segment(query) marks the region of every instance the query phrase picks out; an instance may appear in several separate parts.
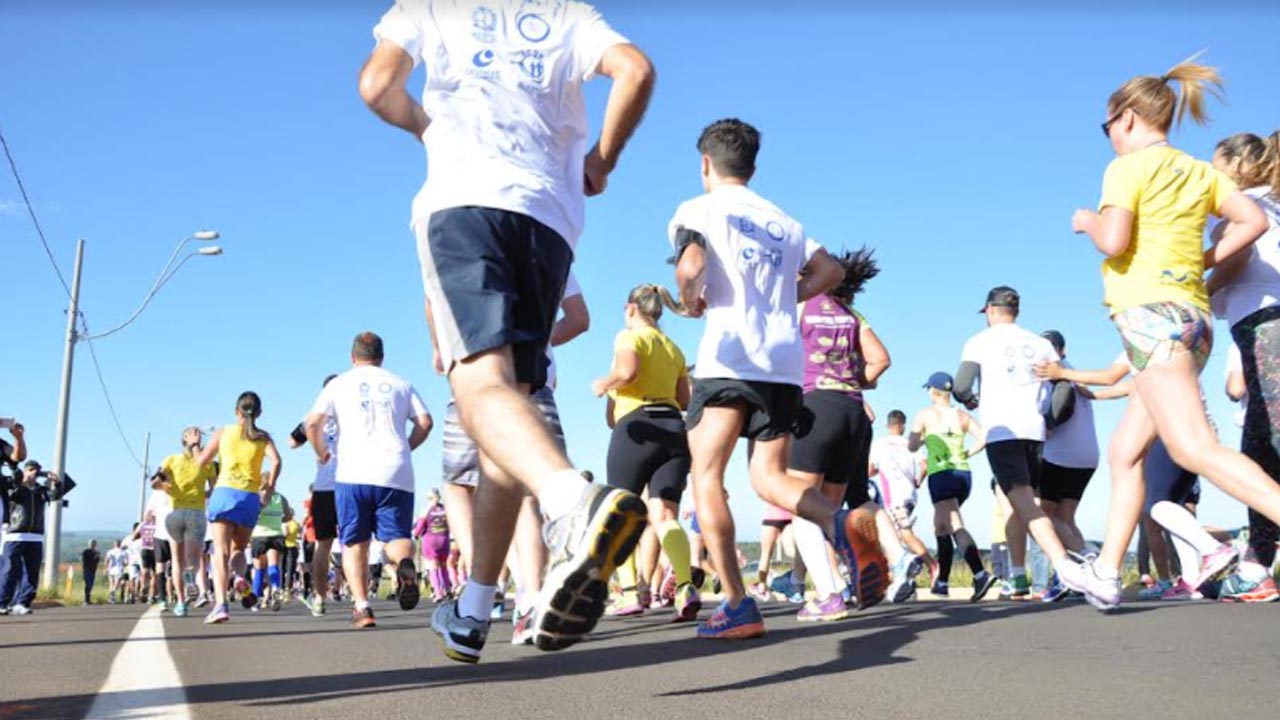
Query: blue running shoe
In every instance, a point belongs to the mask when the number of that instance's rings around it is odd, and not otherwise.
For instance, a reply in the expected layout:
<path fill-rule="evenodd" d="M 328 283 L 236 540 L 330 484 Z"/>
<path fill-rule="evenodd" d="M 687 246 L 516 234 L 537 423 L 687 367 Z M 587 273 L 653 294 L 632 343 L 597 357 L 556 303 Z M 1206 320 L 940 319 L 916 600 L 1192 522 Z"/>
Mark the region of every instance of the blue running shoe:
<path fill-rule="evenodd" d="M 804 586 L 794 582 L 792 573 L 790 571 L 782 575 L 775 577 L 768 588 L 773 592 L 782 596 L 789 602 L 793 604 L 805 604 Z"/>
<path fill-rule="evenodd" d="M 736 609 L 731 609 L 727 600 L 723 601 L 709 619 L 698 626 L 697 637 L 701 639 L 745 639 L 763 636 L 765 631 L 763 618 L 754 600 L 746 596 Z"/>
<path fill-rule="evenodd" d="M 1049 585 L 1042 598 L 1042 602 L 1047 603 L 1054 603 L 1066 599 L 1071 592 L 1069 588 L 1062 584 L 1057 573 L 1053 572 Z"/>

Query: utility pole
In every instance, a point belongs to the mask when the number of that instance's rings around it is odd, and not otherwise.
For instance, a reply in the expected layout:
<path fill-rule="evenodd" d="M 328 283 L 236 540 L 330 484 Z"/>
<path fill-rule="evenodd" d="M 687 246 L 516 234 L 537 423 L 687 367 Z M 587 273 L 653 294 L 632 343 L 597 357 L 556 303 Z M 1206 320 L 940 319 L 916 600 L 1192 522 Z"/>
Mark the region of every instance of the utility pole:
<path fill-rule="evenodd" d="M 66 443 L 75 345 L 78 339 L 77 329 L 79 297 L 84 246 L 84 239 L 78 239 L 68 316 L 55 444 L 54 471 L 60 479 L 65 475 Z M 62 501 L 58 500 L 49 505 L 46 523 L 45 554 L 40 587 L 47 589 L 54 587 L 59 575 Z"/>
<path fill-rule="evenodd" d="M 144 444 L 143 470 L 139 493 L 139 509 L 138 522 L 144 522 L 145 518 L 145 503 L 149 477 L 149 450 L 150 432 L 147 432 Z"/>

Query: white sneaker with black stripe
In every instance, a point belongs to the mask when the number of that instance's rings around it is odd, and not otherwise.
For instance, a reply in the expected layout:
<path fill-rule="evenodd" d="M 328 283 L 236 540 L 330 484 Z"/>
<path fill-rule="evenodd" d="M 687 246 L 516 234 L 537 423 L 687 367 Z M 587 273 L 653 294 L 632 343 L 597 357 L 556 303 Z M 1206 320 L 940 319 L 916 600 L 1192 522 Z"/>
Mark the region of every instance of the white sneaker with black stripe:
<path fill-rule="evenodd" d="M 473 664 L 478 663 L 488 634 L 490 623 L 488 619 L 480 620 L 460 616 L 457 611 L 457 601 L 449 600 L 438 606 L 432 616 L 431 628 L 438 635 L 445 655 L 455 661 Z"/>

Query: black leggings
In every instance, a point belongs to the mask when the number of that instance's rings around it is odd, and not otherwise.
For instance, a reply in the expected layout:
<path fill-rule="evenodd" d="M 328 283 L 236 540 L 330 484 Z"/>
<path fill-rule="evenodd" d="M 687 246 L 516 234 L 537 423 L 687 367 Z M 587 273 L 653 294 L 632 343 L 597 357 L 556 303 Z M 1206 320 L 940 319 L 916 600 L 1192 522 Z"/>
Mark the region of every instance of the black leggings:
<path fill-rule="evenodd" d="M 609 446 L 607 462 L 608 484 L 639 495 L 647 485 L 650 497 L 679 504 L 686 485 L 691 463 L 684 421 L 677 410 L 669 406 L 645 406 L 631 412 L 616 422 Z"/>
<path fill-rule="evenodd" d="M 283 559 L 283 584 L 286 589 L 292 589 L 294 584 L 295 574 L 297 567 L 299 552 L 299 547 L 286 547 Z"/>
<path fill-rule="evenodd" d="M 1280 483 L 1280 306 L 1272 306 L 1249 315 L 1231 328 L 1233 339 L 1241 353 L 1242 367 L 1248 395 L 1241 451 L 1260 466 L 1275 481 Z M 1277 543 L 1280 539 L 1280 527 L 1250 507 L 1248 512 L 1250 531 L 1249 544 L 1258 561 L 1268 568 L 1274 563 Z"/>

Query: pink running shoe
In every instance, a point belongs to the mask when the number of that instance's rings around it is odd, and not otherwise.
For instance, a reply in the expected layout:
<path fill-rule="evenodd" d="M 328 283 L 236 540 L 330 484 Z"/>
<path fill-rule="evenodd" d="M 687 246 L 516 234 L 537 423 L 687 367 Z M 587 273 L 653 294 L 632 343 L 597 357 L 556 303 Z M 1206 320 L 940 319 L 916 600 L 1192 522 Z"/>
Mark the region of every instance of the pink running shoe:
<path fill-rule="evenodd" d="M 1199 575 L 1195 579 L 1191 587 L 1197 590 L 1207 582 L 1224 577 L 1234 571 L 1239 563 L 1239 552 L 1233 545 L 1223 544 L 1218 549 L 1202 558 L 1202 563 Z"/>
<path fill-rule="evenodd" d="M 605 614 L 610 617 L 631 617 L 643 615 L 646 611 L 646 607 L 638 602 L 627 603 L 624 601 L 619 601 L 608 609 Z"/>
<path fill-rule="evenodd" d="M 1204 597 L 1197 592 L 1186 582 L 1180 578 L 1176 583 L 1161 595 L 1160 601 L 1186 601 L 1200 599 Z"/>
<path fill-rule="evenodd" d="M 770 599 L 769 589 L 764 583 L 760 582 L 748 586 L 747 590 L 749 595 L 761 602 L 768 602 Z"/>

